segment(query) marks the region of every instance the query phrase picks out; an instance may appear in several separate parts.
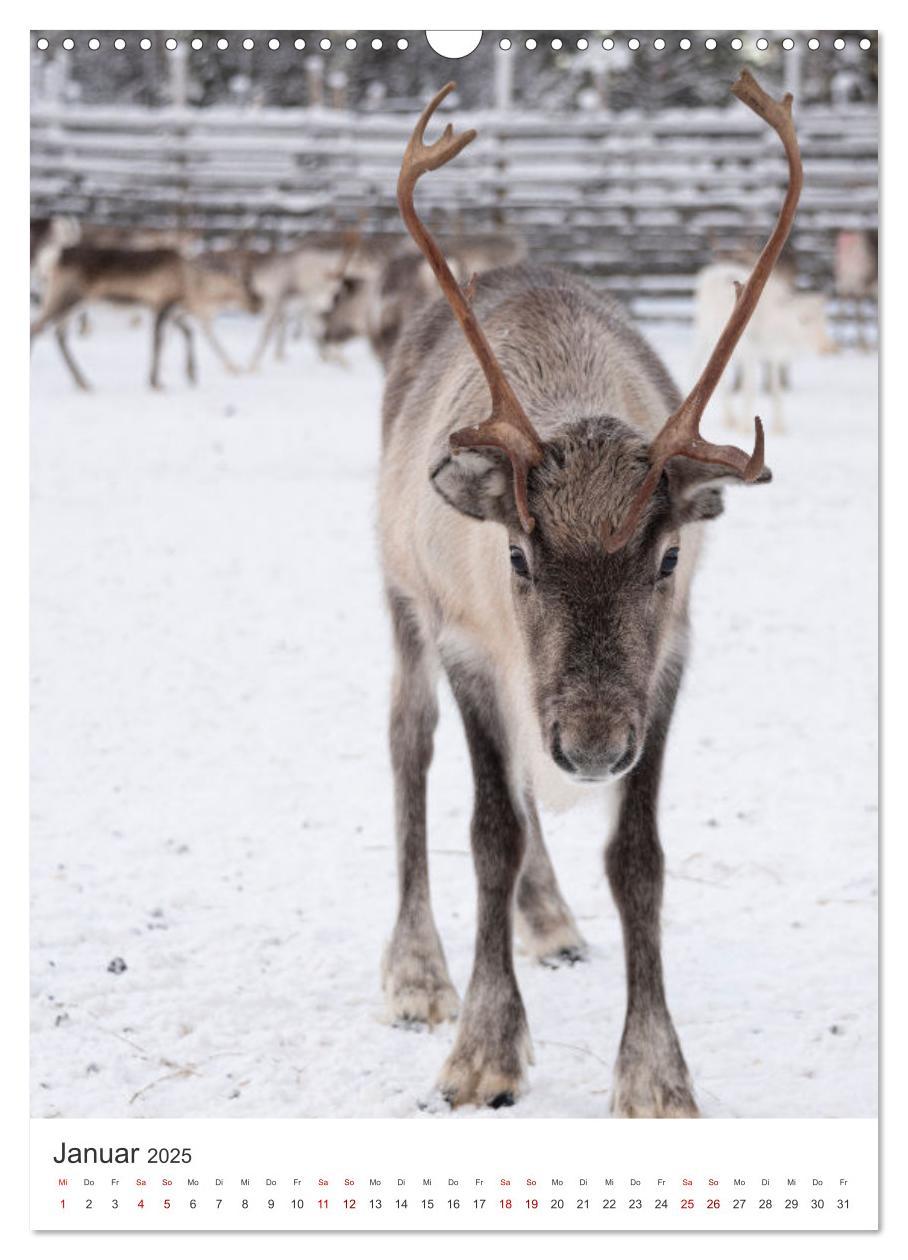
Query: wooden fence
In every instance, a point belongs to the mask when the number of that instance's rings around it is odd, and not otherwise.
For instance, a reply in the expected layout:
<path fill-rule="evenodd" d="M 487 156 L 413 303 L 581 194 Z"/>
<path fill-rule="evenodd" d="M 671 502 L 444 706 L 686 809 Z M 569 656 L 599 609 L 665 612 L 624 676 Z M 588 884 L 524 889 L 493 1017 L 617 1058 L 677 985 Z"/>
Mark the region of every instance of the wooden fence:
<path fill-rule="evenodd" d="M 440 227 L 486 230 L 499 225 L 523 233 L 534 257 L 584 270 L 629 300 L 639 314 L 656 314 L 673 300 L 689 297 L 693 276 L 715 247 L 739 247 L 764 238 L 782 197 L 787 170 L 777 138 L 744 110 L 734 105 L 724 110 L 677 110 L 647 115 L 634 112 L 552 115 L 519 111 L 456 115 L 457 128 L 476 127 L 480 136 L 453 164 L 422 181 L 419 203 Z M 409 115 L 316 109 L 160 109 L 37 105 L 32 110 L 32 213 L 67 214 L 96 223 L 137 223 L 200 228 L 212 242 L 243 232 L 277 243 L 310 228 L 352 223 L 363 210 L 370 230 L 399 228 L 395 199 L 396 172 L 413 120 Z M 878 119 L 874 106 L 806 107 L 796 116 L 805 164 L 805 187 L 793 240 L 802 284 L 830 291 L 834 237 L 842 228 L 876 228 Z"/>

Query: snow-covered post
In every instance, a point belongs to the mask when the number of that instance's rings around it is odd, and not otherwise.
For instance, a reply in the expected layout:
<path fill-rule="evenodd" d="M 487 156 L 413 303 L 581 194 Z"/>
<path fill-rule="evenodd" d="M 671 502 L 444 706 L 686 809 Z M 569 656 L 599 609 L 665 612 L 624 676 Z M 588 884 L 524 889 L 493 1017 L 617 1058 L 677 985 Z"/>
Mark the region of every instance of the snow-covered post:
<path fill-rule="evenodd" d="M 341 110 L 346 108 L 347 100 L 347 74 L 340 69 L 329 73 L 327 77 L 327 83 L 329 91 L 329 103 L 332 108 Z"/>
<path fill-rule="evenodd" d="M 609 103 L 609 91 L 608 86 L 610 61 L 609 54 L 601 47 L 593 50 L 592 82 L 596 93 L 598 108 L 604 111 L 608 109 Z"/>
<path fill-rule="evenodd" d="M 801 41 L 796 39 L 792 48 L 788 50 L 783 50 L 783 92 L 792 94 L 796 102 L 799 101 L 801 85 L 803 48 Z"/>
<path fill-rule="evenodd" d="M 189 127 L 185 121 L 175 118 L 168 125 L 170 129 L 170 139 L 169 152 L 175 175 L 174 184 L 176 195 L 175 213 L 177 226 L 181 231 L 187 227 L 192 197 L 191 183 L 192 165 L 187 146 Z M 166 52 L 169 102 L 173 110 L 182 113 L 187 108 L 189 97 L 189 45 L 186 39 L 178 39 L 174 48 Z"/>
<path fill-rule="evenodd" d="M 53 63 L 53 58 L 49 51 L 37 52 L 33 49 L 31 54 L 30 73 L 30 99 L 34 102 L 45 104 L 48 100 L 48 80 L 49 72 Z"/>
<path fill-rule="evenodd" d="M 178 40 L 175 48 L 168 53 L 169 85 L 170 102 L 173 106 L 182 109 L 186 107 L 189 95 L 188 91 L 189 73 L 188 61 L 189 47 L 186 40 Z"/>
<path fill-rule="evenodd" d="M 493 193 L 494 203 L 492 213 L 493 227 L 502 228 L 508 220 L 507 205 L 509 193 L 508 163 L 507 150 L 501 134 L 501 120 L 492 119 L 486 130 L 487 140 L 488 168 L 493 174 Z"/>
<path fill-rule="evenodd" d="M 321 107 L 324 101 L 324 62 L 320 56 L 314 55 L 307 59 L 305 67 L 306 75 L 307 103 L 310 108 Z"/>
<path fill-rule="evenodd" d="M 495 51 L 494 72 L 494 96 L 496 109 L 502 111 L 510 109 L 512 103 L 513 85 L 513 53 L 498 46 Z"/>
<path fill-rule="evenodd" d="M 63 106 L 65 102 L 68 73 L 70 61 L 69 57 L 58 49 L 48 58 L 44 80 L 44 92 L 46 103 L 50 104 L 57 108 Z"/>

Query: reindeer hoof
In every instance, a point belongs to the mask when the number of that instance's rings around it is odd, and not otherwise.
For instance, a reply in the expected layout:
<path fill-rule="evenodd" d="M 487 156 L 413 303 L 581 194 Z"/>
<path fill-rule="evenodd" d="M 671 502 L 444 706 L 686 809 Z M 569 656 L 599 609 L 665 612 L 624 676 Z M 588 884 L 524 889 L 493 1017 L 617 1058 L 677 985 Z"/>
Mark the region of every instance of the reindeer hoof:
<path fill-rule="evenodd" d="M 625 1094 L 616 1094 L 612 1102 L 611 1111 L 614 1118 L 699 1118 L 700 1113 L 692 1094 L 686 1089 L 657 1088 L 641 1097 L 631 1097 Z"/>
<path fill-rule="evenodd" d="M 588 957 L 588 952 L 585 946 L 569 946 L 559 950 L 555 953 L 542 956 L 537 959 L 540 965 L 553 970 L 557 970 L 565 966 L 573 966 L 577 963 L 587 961 Z"/>
<path fill-rule="evenodd" d="M 456 1020 L 460 1005 L 458 995 L 452 986 L 415 987 L 411 985 L 399 988 L 387 995 L 388 1015 L 392 1026 L 400 1029 L 413 1030 Z"/>
<path fill-rule="evenodd" d="M 460 1008 L 459 997 L 450 980 L 440 945 L 398 945 L 393 939 L 386 952 L 383 967 L 383 984 L 388 1019 L 393 1026 L 411 1029 L 425 1025 L 431 1026 L 456 1019 Z"/>
<path fill-rule="evenodd" d="M 493 1009 L 474 1006 L 471 1012 L 469 1000 L 459 1028 L 456 1043 L 442 1070 L 437 1088 L 452 1108 L 465 1105 L 486 1106 L 496 1109 L 505 1106 L 513 1106 L 521 1094 L 527 1067 L 532 1061 L 530 1040 L 519 996 L 515 994 L 513 1000 Z"/>
<path fill-rule="evenodd" d="M 515 1064 L 504 1070 L 490 1066 L 471 1063 L 456 1054 L 450 1057 L 438 1082 L 438 1088 L 443 1098 L 452 1109 L 468 1105 L 496 1109 L 514 1106 L 520 1095 L 524 1072 L 522 1064 Z"/>
<path fill-rule="evenodd" d="M 549 918 L 547 923 L 533 922 L 529 916 L 518 909 L 516 924 L 516 929 L 523 948 L 528 955 L 544 966 L 554 969 L 584 961 L 588 955 L 588 945 L 578 930 L 569 910 L 565 907 L 558 914 Z"/>
<path fill-rule="evenodd" d="M 612 1115 L 617 1118 L 698 1118 L 700 1113 L 694 1098 L 688 1074 L 682 1060 L 680 1064 L 674 1064 L 658 1072 L 641 1062 L 623 1070 L 619 1063 L 611 1104 Z"/>

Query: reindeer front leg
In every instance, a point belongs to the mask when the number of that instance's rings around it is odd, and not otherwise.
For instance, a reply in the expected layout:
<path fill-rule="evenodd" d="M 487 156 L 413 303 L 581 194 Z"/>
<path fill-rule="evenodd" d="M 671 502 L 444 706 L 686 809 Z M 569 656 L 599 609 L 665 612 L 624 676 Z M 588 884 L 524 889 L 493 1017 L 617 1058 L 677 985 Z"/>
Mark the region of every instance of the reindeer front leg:
<path fill-rule="evenodd" d="M 512 934 L 514 893 L 526 846 L 525 821 L 511 791 L 507 742 L 491 679 L 459 663 L 447 665 L 449 677 L 464 723 L 474 775 L 475 797 L 471 839 L 478 889 L 477 930 L 473 970 L 462 1011 L 455 1044 L 438 1080 L 439 1089 L 452 1106 L 468 1103 L 497 1107 L 513 1104 L 521 1089 L 526 1067 L 532 1058 L 526 1017 L 513 966 Z"/>
<path fill-rule="evenodd" d="M 68 321 L 64 319 L 57 323 L 54 330 L 56 340 L 62 356 L 67 367 L 70 372 L 77 387 L 84 391 L 89 391 L 91 387 L 78 366 L 73 356 L 67 340 L 68 328 Z"/>
<path fill-rule="evenodd" d="M 662 703 L 654 717 L 640 762 L 623 782 L 623 793 L 617 826 L 606 851 L 606 870 L 623 927 L 627 984 L 626 1019 L 615 1072 L 611 1111 L 618 1117 L 694 1117 L 698 1115 L 689 1075 L 665 999 L 661 957 L 660 918 L 665 863 L 657 827 L 657 801 L 665 744 L 681 674 L 680 665 L 672 678 L 665 680 Z"/>
<path fill-rule="evenodd" d="M 175 308 L 173 303 L 169 303 L 154 312 L 152 339 L 152 355 L 149 379 L 149 388 L 156 390 L 160 390 L 160 362 L 165 328 L 167 320 L 172 314 Z"/>
<path fill-rule="evenodd" d="M 197 372 L 194 349 L 194 343 L 192 330 L 186 319 L 182 315 L 176 314 L 171 321 L 180 330 L 184 337 L 186 357 L 185 362 L 185 369 L 187 381 L 194 386 L 197 382 Z"/>
<path fill-rule="evenodd" d="M 284 316 L 283 310 L 284 302 L 283 296 L 271 298 L 265 309 L 261 331 L 247 370 L 251 372 L 257 371 L 275 332 Z"/>
<path fill-rule="evenodd" d="M 427 851 L 426 782 L 433 751 L 433 738 L 438 716 L 436 696 L 437 664 L 432 661 L 411 601 L 393 591 L 388 593 L 396 654 L 390 726 L 390 744 L 394 778 L 399 890 L 399 904 L 396 924 L 382 962 L 382 979 L 388 1014 L 393 1022 L 408 1024 L 424 1022 L 430 1025 L 457 1017 L 459 998 L 450 980 L 444 954 L 431 909 Z"/>
<path fill-rule="evenodd" d="M 78 388 L 84 391 L 90 391 L 90 386 L 74 359 L 67 340 L 68 321 L 81 299 L 81 294 L 64 289 L 58 291 L 52 280 L 42 313 L 30 326 L 30 344 L 48 325 L 53 325 L 55 338 L 66 366 Z"/>
<path fill-rule="evenodd" d="M 196 318 L 206 341 L 219 360 L 223 368 L 231 375 L 238 375 L 241 368 L 232 360 L 215 335 L 211 319 L 207 314 L 197 314 Z"/>

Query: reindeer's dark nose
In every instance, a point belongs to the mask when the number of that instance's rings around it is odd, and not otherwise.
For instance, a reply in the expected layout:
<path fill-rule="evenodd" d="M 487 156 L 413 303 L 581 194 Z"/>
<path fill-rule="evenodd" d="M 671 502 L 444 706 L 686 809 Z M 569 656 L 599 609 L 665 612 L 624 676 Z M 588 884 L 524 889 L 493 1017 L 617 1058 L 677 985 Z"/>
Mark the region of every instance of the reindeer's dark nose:
<path fill-rule="evenodd" d="M 559 721 L 553 724 L 550 740 L 550 751 L 553 759 L 561 769 L 581 780 L 596 780 L 622 774 L 633 765 L 638 753 L 638 739 L 634 723 L 625 719 L 619 719 L 596 731 L 595 735 L 565 727 Z"/>
<path fill-rule="evenodd" d="M 571 774 L 575 773 L 575 768 L 564 752 L 561 741 L 560 724 L 556 721 L 552 728 L 550 747 L 551 755 L 558 766 L 566 772 Z"/>

